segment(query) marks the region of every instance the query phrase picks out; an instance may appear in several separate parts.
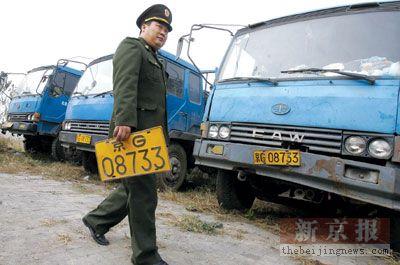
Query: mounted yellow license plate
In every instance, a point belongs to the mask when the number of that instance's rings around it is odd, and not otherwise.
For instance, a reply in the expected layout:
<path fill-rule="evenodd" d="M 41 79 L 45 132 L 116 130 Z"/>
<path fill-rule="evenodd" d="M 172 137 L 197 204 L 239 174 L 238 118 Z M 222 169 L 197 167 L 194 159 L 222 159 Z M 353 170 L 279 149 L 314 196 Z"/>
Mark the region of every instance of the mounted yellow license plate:
<path fill-rule="evenodd" d="M 106 140 L 97 142 L 95 145 L 98 168 L 100 177 L 102 181 L 118 179 L 161 172 L 170 171 L 170 163 L 166 143 L 163 132 L 162 127 L 160 126 L 133 133 L 126 141 L 118 142 L 113 138 Z"/>
<path fill-rule="evenodd" d="M 301 164 L 301 155 L 299 150 L 258 150 L 253 152 L 253 164 L 260 165 L 267 165 L 288 166 L 300 166 Z"/>
<path fill-rule="evenodd" d="M 76 141 L 77 143 L 90 144 L 91 142 L 91 137 L 90 135 L 82 134 L 77 134 L 76 137 Z"/>

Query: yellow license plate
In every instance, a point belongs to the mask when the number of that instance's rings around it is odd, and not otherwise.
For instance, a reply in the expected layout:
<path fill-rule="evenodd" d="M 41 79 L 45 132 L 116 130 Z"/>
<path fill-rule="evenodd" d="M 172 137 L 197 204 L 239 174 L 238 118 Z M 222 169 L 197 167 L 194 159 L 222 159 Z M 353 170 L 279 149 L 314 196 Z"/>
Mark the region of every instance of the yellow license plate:
<path fill-rule="evenodd" d="M 253 152 L 253 164 L 260 165 L 267 165 L 288 166 L 300 166 L 301 160 L 301 155 L 299 150 L 258 150 Z"/>
<path fill-rule="evenodd" d="M 13 126 L 13 122 L 4 122 L 1 126 L 1 128 L 6 129 L 11 128 Z"/>
<path fill-rule="evenodd" d="M 77 143 L 90 144 L 91 142 L 91 137 L 90 135 L 82 134 L 77 134 L 76 137 L 76 141 Z"/>
<path fill-rule="evenodd" d="M 129 138 L 122 142 L 118 142 L 113 138 L 98 142 L 95 144 L 95 148 L 99 174 L 102 181 L 118 179 L 161 172 L 170 171 L 170 165 L 167 147 L 162 128 L 163 127 L 159 126 L 131 134 Z"/>
<path fill-rule="evenodd" d="M 26 128 L 26 124 L 19 124 L 18 128 L 22 130 L 25 130 Z"/>

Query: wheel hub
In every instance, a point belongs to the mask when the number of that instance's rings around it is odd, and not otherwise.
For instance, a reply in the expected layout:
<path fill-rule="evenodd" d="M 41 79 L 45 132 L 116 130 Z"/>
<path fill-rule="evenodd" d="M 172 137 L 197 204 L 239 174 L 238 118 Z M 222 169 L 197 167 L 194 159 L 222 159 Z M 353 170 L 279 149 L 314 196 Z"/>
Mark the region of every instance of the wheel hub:
<path fill-rule="evenodd" d="M 167 181 L 173 182 L 179 179 L 181 168 L 181 164 L 179 160 L 175 157 L 171 157 L 170 160 L 171 170 L 170 174 L 167 174 Z"/>

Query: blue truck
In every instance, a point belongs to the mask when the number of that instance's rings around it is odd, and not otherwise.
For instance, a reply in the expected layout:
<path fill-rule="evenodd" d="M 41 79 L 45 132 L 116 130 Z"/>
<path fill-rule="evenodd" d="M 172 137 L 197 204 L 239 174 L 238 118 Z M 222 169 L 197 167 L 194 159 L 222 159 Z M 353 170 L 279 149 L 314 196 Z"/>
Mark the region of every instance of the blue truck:
<path fill-rule="evenodd" d="M 22 82 L 21 82 L 26 75 L 26 73 L 13 73 L 0 71 L 0 124 L 3 123 L 6 119 L 6 114 L 9 107 L 9 104 L 12 98 L 16 93 L 19 89 L 19 87 Z"/>
<path fill-rule="evenodd" d="M 197 164 L 217 169 L 217 199 L 222 208 L 248 210 L 256 198 L 277 202 L 282 196 L 319 203 L 335 196 L 348 202 L 361 202 L 394 210 L 400 210 L 400 101 L 400 1 L 350 5 L 320 10 L 288 16 L 254 24 L 237 31 L 232 40 L 219 69 L 214 87 L 207 103 L 202 125 L 202 136 L 195 142 L 194 153 Z"/>
<path fill-rule="evenodd" d="M 14 92 L 16 93 L 11 100 L 8 110 L 6 121 L 1 124 L 1 129 L 2 133 L 8 132 L 18 135 L 23 135 L 24 139 L 24 148 L 27 153 L 51 153 L 54 158 L 58 160 L 63 159 L 64 154 L 61 146 L 58 140 L 58 134 L 61 129 L 61 124 L 64 119 L 66 108 L 71 95 L 82 74 L 82 71 L 68 66 L 69 63 L 80 63 L 62 59 L 55 65 L 37 67 L 29 71 L 22 82 L 20 89 Z"/>
<path fill-rule="evenodd" d="M 203 90 L 203 82 L 201 74 L 195 67 L 181 59 L 176 59 L 175 56 L 161 49 L 159 56 L 165 67 L 168 76 L 167 85 L 167 106 L 168 128 L 170 140 L 169 150 L 172 174 L 163 174 L 160 180 L 161 187 L 176 190 L 182 188 L 185 184 L 187 171 L 194 166 L 193 150 L 194 140 L 200 137 L 200 126 L 204 111 L 207 95 Z M 97 164 L 94 151 L 94 144 L 98 141 L 108 139 L 109 122 L 111 118 L 114 101 L 112 90 L 112 54 L 97 59 L 90 63 L 84 74 L 79 82 L 71 100 L 68 105 L 65 119 L 59 139 L 64 148 L 82 150 L 82 162 L 85 170 L 91 173 L 97 173 Z"/>

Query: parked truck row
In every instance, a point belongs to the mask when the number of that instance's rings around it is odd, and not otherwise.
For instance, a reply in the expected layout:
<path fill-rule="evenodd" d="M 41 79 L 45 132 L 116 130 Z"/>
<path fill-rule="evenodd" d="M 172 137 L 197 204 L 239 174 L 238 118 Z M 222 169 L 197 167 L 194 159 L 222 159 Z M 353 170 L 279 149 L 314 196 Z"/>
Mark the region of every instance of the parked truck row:
<path fill-rule="evenodd" d="M 110 121 L 114 104 L 112 84 L 112 54 L 93 60 L 83 72 L 66 66 L 68 60 L 62 60 L 55 66 L 46 66 L 33 69 L 28 72 L 17 95 L 11 100 L 6 122 L 2 124 L 1 131 L 24 136 L 24 148 L 29 153 L 48 152 L 57 160 L 69 159 L 73 161 L 81 161 L 86 171 L 97 174 L 97 163 L 94 151 L 94 144 L 98 141 L 107 139 Z M 171 167 L 171 173 L 162 175 L 160 182 L 163 188 L 178 190 L 185 185 L 187 172 L 194 167 L 193 148 L 194 140 L 200 136 L 200 125 L 203 115 L 208 92 L 205 91 L 201 74 L 193 65 L 165 51 L 159 51 L 159 58 L 163 63 L 167 73 L 167 108 L 168 128 L 170 141 L 169 148 Z"/>

